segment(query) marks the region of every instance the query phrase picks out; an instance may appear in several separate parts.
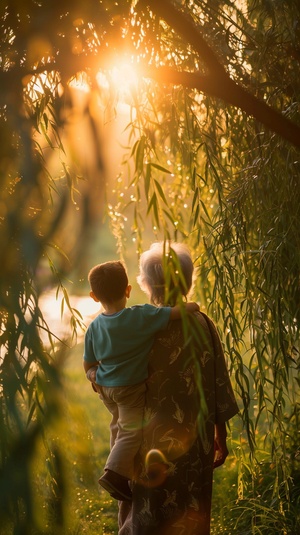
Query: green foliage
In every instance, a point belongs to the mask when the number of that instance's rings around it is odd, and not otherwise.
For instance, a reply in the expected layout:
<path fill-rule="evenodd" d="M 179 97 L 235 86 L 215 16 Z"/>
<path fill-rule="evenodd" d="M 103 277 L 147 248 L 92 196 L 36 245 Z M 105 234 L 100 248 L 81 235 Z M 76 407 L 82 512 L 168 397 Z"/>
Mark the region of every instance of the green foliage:
<path fill-rule="evenodd" d="M 66 530 L 67 488 L 61 446 L 50 439 L 52 424 L 61 414 L 61 369 L 65 360 L 64 345 L 46 323 L 39 307 L 40 294 L 53 285 L 63 297 L 62 308 L 70 309 L 73 335 L 81 325 L 81 316 L 70 304 L 67 288 L 69 272 L 82 261 L 90 225 L 98 222 L 104 205 L 103 179 L 104 167 L 96 108 L 101 109 L 104 119 L 115 117 L 121 95 L 130 109 L 122 168 L 115 186 L 107 194 L 106 206 L 120 256 L 125 256 L 131 239 L 140 252 L 148 239 L 184 240 L 192 249 L 197 270 L 196 295 L 219 326 L 241 406 L 243 429 L 234 449 L 238 460 L 238 501 L 226 517 L 227 533 L 234 533 L 242 524 L 245 533 L 265 533 L 265 524 L 286 534 L 298 530 L 299 480 L 297 426 L 299 415 L 299 324 L 300 320 L 299 165 L 299 7 L 297 2 L 178 2 L 151 0 L 108 2 L 80 1 L 51 4 L 17 0 L 1 6 L 0 135 L 0 238 L 1 242 L 0 337 L 1 444 L 0 471 L 1 525 L 22 534 L 39 532 L 40 521 L 31 468 L 43 440 L 48 461 L 46 467 L 49 480 L 48 513 L 52 512 L 51 530 L 57 532 Z M 112 66 L 125 59 L 139 67 L 139 79 L 127 88 L 115 86 Z M 85 120 L 85 143 L 75 143 L 74 125 L 79 114 Z M 82 80 L 91 87 L 77 105 L 73 86 Z"/>
<path fill-rule="evenodd" d="M 80 325 L 80 315 L 70 307 L 65 287 L 65 276 L 70 267 L 70 259 L 75 262 L 82 247 L 81 242 L 86 226 L 91 219 L 89 208 L 89 194 L 75 192 L 76 173 L 63 163 L 57 175 L 51 165 L 50 153 L 57 152 L 63 158 L 61 103 L 58 89 L 59 79 L 56 73 L 42 76 L 40 71 L 26 79 L 25 62 L 30 71 L 43 59 L 37 55 L 43 50 L 30 50 L 31 43 L 37 36 L 32 24 L 36 23 L 34 6 L 19 2 L 14 12 L 1 5 L 3 37 L 1 44 L 1 58 L 2 62 L 0 104 L 1 159 L 0 174 L 1 189 L 0 208 L 1 263 L 0 318 L 1 329 L 0 376 L 1 405 L 0 434 L 1 438 L 0 461 L 0 500 L 1 530 L 22 534 L 44 532 L 39 526 L 40 511 L 37 507 L 32 468 L 42 439 L 48 455 L 49 492 L 48 509 L 52 511 L 52 532 L 59 532 L 65 523 L 64 501 L 66 494 L 66 483 L 62 469 L 63 455 L 59 445 L 52 446 L 47 440 L 47 430 L 61 414 L 61 366 L 64 360 L 64 348 L 44 320 L 39 304 L 39 293 L 54 283 L 63 292 L 64 302 L 70 310 L 74 330 Z M 79 245 L 77 250 L 68 235 L 68 225 L 73 225 Z M 79 214 L 76 209 L 75 196 L 82 207 Z M 13 71 L 17 72 L 13 85 L 9 78 Z"/>

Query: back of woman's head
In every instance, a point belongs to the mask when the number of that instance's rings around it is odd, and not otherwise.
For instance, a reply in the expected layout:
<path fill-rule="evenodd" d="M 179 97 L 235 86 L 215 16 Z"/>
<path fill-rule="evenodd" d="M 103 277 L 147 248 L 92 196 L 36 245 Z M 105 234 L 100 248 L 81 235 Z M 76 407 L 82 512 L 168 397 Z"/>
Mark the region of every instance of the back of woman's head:
<path fill-rule="evenodd" d="M 166 304 L 174 305 L 179 293 L 184 296 L 188 294 L 192 286 L 194 268 L 190 252 L 187 246 L 181 243 L 175 242 L 168 246 L 162 242 L 156 242 L 151 245 L 149 249 L 143 253 L 140 258 L 140 273 L 137 279 L 142 290 L 149 295 L 151 302 L 157 305 Z M 167 299 L 168 303 L 165 303 L 167 294 Z"/>

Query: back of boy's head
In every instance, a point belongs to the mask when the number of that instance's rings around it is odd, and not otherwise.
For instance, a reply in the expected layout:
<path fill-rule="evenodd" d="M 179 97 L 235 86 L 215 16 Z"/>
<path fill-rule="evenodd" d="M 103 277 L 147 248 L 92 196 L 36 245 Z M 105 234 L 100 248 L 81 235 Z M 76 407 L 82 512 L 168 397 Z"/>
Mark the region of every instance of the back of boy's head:
<path fill-rule="evenodd" d="M 92 292 L 101 303 L 110 303 L 115 302 L 124 297 L 126 289 L 128 285 L 128 278 L 124 265 L 119 261 L 110 261 L 95 266 L 89 271 L 88 278 Z"/>

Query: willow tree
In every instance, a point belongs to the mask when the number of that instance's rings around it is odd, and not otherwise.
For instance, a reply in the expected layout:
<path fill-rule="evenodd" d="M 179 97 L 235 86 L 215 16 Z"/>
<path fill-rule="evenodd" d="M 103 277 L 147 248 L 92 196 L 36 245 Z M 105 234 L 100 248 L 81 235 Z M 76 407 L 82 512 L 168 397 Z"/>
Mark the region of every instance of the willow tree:
<path fill-rule="evenodd" d="M 298 3 L 261 1 L 223 2 L 152 0 L 124 1 L 63 1 L 54 4 L 18 0 L 1 4 L 1 70 L 0 74 L 1 166 L 1 369 L 1 518 L 12 521 L 21 534 L 37 529 L 29 463 L 44 429 L 59 408 L 53 401 L 60 388 L 59 355 L 62 349 L 44 321 L 39 306 L 39 294 L 49 282 L 41 277 L 41 268 L 48 262 L 53 280 L 70 308 L 63 280 L 85 243 L 85 232 L 103 206 L 103 170 L 100 140 L 95 108 L 114 112 L 126 79 L 133 77 L 122 94 L 131 110 L 128 131 L 128 151 L 123 158 L 124 170 L 116 181 L 116 199 L 108 208 L 121 251 L 126 232 L 142 249 L 144 228 L 152 227 L 153 237 L 185 240 L 192 248 L 199 275 L 196 289 L 201 303 L 218 323 L 227 352 L 241 405 L 244 440 L 234 448 L 240 464 L 237 515 L 243 514 L 247 532 L 258 532 L 264 511 L 269 521 L 268 533 L 296 531 L 297 489 L 297 438 L 299 418 L 299 323 L 300 319 L 299 198 L 299 65 L 300 51 L 299 28 L 300 13 Z M 77 157 L 67 135 L 73 107 L 72 80 L 84 79 L 91 89 L 83 110 L 93 150 L 93 168 Z M 58 476 L 62 452 L 50 451 L 53 501 L 57 503 L 57 527 L 64 523 L 59 506 L 63 487 Z M 267 470 L 269 479 L 265 499 L 272 504 L 272 526 L 266 504 L 260 505 L 261 482 Z M 114 71 L 125 63 L 124 83 L 114 84 Z M 70 309 L 74 329 L 80 320 L 75 310 Z M 41 331 L 48 333 L 50 342 L 46 347 L 41 338 Z M 53 166 L 53 154 L 58 152 L 60 165 Z M 243 509 L 245 496 L 249 505 Z"/>

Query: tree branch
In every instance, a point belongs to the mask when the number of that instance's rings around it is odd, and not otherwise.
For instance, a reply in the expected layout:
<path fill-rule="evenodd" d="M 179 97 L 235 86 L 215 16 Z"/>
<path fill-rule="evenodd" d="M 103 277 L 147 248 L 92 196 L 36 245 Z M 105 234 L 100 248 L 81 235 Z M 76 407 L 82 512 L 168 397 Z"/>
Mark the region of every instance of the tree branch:
<path fill-rule="evenodd" d="M 205 63 L 209 73 L 204 76 L 197 73 L 182 72 L 166 67 L 156 69 L 152 67 L 147 68 L 150 77 L 154 78 L 160 82 L 171 83 L 193 88 L 221 99 L 226 102 L 243 110 L 247 115 L 252 116 L 268 128 L 300 149 L 300 127 L 279 112 L 275 110 L 230 78 L 227 72 L 201 34 L 191 17 L 175 8 L 170 0 L 140 0 L 140 4 L 146 6 L 163 19 L 189 43 Z"/>
<path fill-rule="evenodd" d="M 161 83 L 179 85 L 196 89 L 211 96 L 219 98 L 227 103 L 235 106 L 244 111 L 247 115 L 252 116 L 272 131 L 278 134 L 291 143 L 300 148 L 300 127 L 291 121 L 283 115 L 269 106 L 264 102 L 252 95 L 227 76 L 206 75 L 206 76 L 195 73 L 180 71 L 165 66 L 161 67 L 145 66 L 141 71 L 144 76 L 155 80 Z"/>

